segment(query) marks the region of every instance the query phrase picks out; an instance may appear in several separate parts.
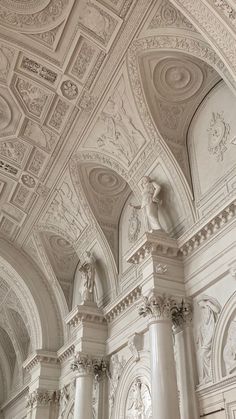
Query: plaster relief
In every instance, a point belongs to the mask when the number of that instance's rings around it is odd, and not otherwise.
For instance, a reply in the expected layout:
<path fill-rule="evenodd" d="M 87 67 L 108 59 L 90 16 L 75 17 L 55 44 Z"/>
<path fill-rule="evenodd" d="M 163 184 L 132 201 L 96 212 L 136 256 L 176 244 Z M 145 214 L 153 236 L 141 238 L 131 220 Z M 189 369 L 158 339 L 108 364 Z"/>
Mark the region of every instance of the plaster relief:
<path fill-rule="evenodd" d="M 226 144 L 227 143 L 230 132 L 230 126 L 227 122 L 226 124 L 223 114 L 223 112 L 219 113 L 214 113 L 213 111 L 212 116 L 208 130 L 208 149 L 209 153 L 215 155 L 218 162 L 220 159 L 222 162 L 224 154 L 227 149 Z"/>
<path fill-rule="evenodd" d="M 58 99 L 58 100 L 55 107 L 49 120 L 48 125 L 53 128 L 57 131 L 61 131 L 60 130 L 64 124 L 68 116 L 70 109 L 70 105 L 65 101 L 61 99 Z"/>
<path fill-rule="evenodd" d="M 199 383 L 204 384 L 208 383 L 212 381 L 212 345 L 215 328 L 215 326 L 221 310 L 221 307 L 217 300 L 210 297 L 203 295 L 198 301 L 198 312 L 200 315 L 200 324 L 196 333 L 196 343 L 197 355 L 199 378 Z"/>
<path fill-rule="evenodd" d="M 30 143 L 36 144 L 39 147 L 44 149 L 48 152 L 52 151 L 56 143 L 57 139 L 56 135 L 45 128 L 45 127 L 34 122 L 32 120 L 26 119 L 26 121 L 23 128 L 21 132 L 22 137 L 30 141 Z"/>
<path fill-rule="evenodd" d="M 136 378 L 133 383 L 129 391 L 126 404 L 125 418 L 130 419 L 152 419 L 151 395 L 149 386 L 146 384 L 142 378 Z"/>
<path fill-rule="evenodd" d="M 56 226 L 58 226 L 61 230 L 66 232 L 72 239 L 74 241 L 76 240 L 85 228 L 87 224 L 83 216 L 79 202 L 77 197 L 72 187 L 68 182 L 64 182 L 60 188 L 57 192 L 52 202 L 43 219 L 47 223 Z"/>
<path fill-rule="evenodd" d="M 28 150 L 28 148 L 25 143 L 22 142 L 18 140 L 7 140 L 9 141 L 4 141 L 0 142 L 0 155 L 1 155 L 17 164 L 21 166 L 26 154 Z"/>
<path fill-rule="evenodd" d="M 23 103 L 27 111 L 34 116 L 38 117 L 39 118 L 41 117 L 47 101 L 49 96 L 46 92 L 37 86 L 30 82 L 25 80 L 25 79 L 18 78 L 15 84 L 16 91 L 18 92 L 19 97 Z"/>
<path fill-rule="evenodd" d="M 122 76 L 117 85 L 113 93 L 109 98 L 100 116 L 85 145 L 85 147 L 93 147 L 95 143 L 98 149 L 116 157 L 128 166 L 130 165 L 145 141 L 144 135 L 136 122 L 136 119 L 126 86 L 124 77 Z"/>
<path fill-rule="evenodd" d="M 225 345 L 223 351 L 223 358 L 225 365 L 226 373 L 227 375 L 232 374 L 236 372 L 236 316 L 231 322 L 229 326 Z"/>
<path fill-rule="evenodd" d="M 80 24 L 87 29 L 92 32 L 93 36 L 99 39 L 101 43 L 106 45 L 110 39 L 118 23 L 118 18 L 116 19 L 109 13 L 107 9 L 101 7 L 100 3 L 96 1 L 92 0 L 82 0 L 80 6 L 80 14 L 78 18 Z"/>
<path fill-rule="evenodd" d="M 14 51 L 13 49 L 8 47 L 7 45 L 0 43 L 0 80 L 2 81 L 6 81 L 7 78 L 10 70 L 11 63 L 13 59 Z"/>

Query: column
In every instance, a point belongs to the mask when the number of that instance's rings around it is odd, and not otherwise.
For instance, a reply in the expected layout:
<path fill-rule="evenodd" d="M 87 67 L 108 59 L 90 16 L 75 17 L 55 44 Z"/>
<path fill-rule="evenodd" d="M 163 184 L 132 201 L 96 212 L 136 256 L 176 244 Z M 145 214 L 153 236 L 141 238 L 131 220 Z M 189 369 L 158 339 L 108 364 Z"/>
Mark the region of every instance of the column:
<path fill-rule="evenodd" d="M 165 295 L 156 295 L 153 293 L 147 297 L 143 297 L 143 301 L 139 309 L 139 314 L 145 317 L 148 316 L 151 360 L 151 377 L 152 399 L 152 417 L 156 419 L 180 419 L 178 396 L 174 354 L 172 330 L 172 310 L 176 307 L 176 303 L 174 299 Z"/>
<path fill-rule="evenodd" d="M 76 385 L 75 396 L 74 415 L 74 419 L 93 419 L 93 399 L 94 379 L 98 383 L 106 373 L 107 367 L 107 363 L 101 358 L 95 358 L 90 355 L 79 352 L 75 356 L 73 362 L 71 366 L 72 370 L 76 372 Z"/>
<path fill-rule="evenodd" d="M 176 348 L 176 359 L 178 371 L 178 380 L 180 395 L 180 405 L 181 419 L 199 419 L 199 413 L 197 396 L 195 391 L 196 381 L 196 372 L 194 354 L 193 343 L 192 328 L 191 324 L 192 320 L 192 308 L 191 303 L 187 300 L 183 300 L 173 315 L 174 328 Z"/>

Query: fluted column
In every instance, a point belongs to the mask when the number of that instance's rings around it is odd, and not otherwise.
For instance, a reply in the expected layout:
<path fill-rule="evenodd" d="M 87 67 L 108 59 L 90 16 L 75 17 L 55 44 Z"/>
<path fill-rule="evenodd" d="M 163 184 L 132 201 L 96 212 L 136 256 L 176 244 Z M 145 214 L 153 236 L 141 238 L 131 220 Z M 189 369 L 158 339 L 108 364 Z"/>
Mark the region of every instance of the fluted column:
<path fill-rule="evenodd" d="M 153 293 L 148 297 L 143 297 L 143 301 L 139 309 L 139 314 L 148 318 L 150 344 L 151 362 L 151 376 L 152 398 L 152 417 L 156 419 L 180 419 L 178 397 L 175 363 L 174 355 L 172 329 L 172 312 L 177 305 L 176 301 L 171 297 L 164 295 L 156 295 Z"/>
<path fill-rule="evenodd" d="M 172 314 L 172 319 L 174 324 L 174 328 L 176 348 L 176 359 L 178 371 L 178 380 L 180 395 L 180 405 L 181 419 L 199 419 L 199 411 L 197 398 L 195 388 L 196 383 L 195 380 L 196 373 L 195 372 L 195 363 L 193 346 L 192 325 L 192 306 L 189 300 L 183 300 L 182 302 Z"/>
<path fill-rule="evenodd" d="M 79 352 L 75 356 L 73 362 L 71 366 L 72 370 L 76 372 L 76 387 L 75 394 L 74 415 L 74 419 L 93 419 L 93 388 L 94 380 L 98 381 L 105 375 L 107 367 L 107 363 L 102 358 L 98 359 L 93 357 L 90 355 Z"/>

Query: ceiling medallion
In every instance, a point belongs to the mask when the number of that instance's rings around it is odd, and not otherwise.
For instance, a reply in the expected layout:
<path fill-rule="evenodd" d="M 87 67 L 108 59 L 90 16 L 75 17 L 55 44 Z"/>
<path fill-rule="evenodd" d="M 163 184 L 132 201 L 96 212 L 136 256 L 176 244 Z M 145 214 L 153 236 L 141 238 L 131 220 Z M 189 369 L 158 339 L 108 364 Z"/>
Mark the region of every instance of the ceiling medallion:
<path fill-rule="evenodd" d="M 222 161 L 223 159 L 224 152 L 227 150 L 226 143 L 228 139 L 230 131 L 230 125 L 224 121 L 223 113 L 214 113 L 213 111 L 212 116 L 208 130 L 208 149 L 209 153 L 215 155 L 217 159 L 217 161 Z"/>
<path fill-rule="evenodd" d="M 200 88 L 202 84 L 203 80 L 203 75 L 202 71 L 199 66 L 192 61 L 186 58 L 182 60 L 175 58 L 165 58 L 159 61 L 155 67 L 153 73 L 153 80 L 155 88 L 157 93 L 162 99 L 166 100 L 170 100 L 174 102 L 184 101 L 192 97 Z"/>
<path fill-rule="evenodd" d="M 110 170 L 101 168 L 97 168 L 90 171 L 89 176 L 89 180 L 92 187 L 95 192 L 103 194 L 116 195 L 122 192 L 126 187 L 126 182 L 121 178 L 114 172 Z"/>
<path fill-rule="evenodd" d="M 72 100 L 76 98 L 78 94 L 78 88 L 76 85 L 76 84 L 69 80 L 67 80 L 63 82 L 61 86 L 61 89 L 63 96 L 70 100 Z"/>

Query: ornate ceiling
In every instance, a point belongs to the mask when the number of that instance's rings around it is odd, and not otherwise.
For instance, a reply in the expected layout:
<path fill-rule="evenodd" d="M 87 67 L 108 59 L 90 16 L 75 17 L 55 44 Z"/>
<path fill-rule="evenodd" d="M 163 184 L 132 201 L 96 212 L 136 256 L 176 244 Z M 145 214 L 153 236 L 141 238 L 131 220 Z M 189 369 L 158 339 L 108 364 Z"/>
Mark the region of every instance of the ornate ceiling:
<path fill-rule="evenodd" d="M 166 182 L 175 182 L 175 193 L 179 202 L 186 202 L 178 221 L 178 232 L 190 226 L 194 218 L 192 214 L 191 187 L 186 151 L 186 135 L 193 114 L 205 95 L 223 77 L 232 85 L 232 77 L 221 60 L 188 19 L 166 0 L 0 0 L 0 235 L 17 247 L 23 249 L 47 278 L 49 288 L 55 291 L 54 305 L 68 311 L 70 307 L 74 275 L 77 265 L 86 247 L 99 241 L 98 256 L 106 261 L 107 277 L 117 277 L 118 255 L 118 223 L 123 206 L 131 191 L 139 198 L 139 181 L 157 158 L 166 171 Z M 0 326 L 0 352 L 11 354 L 10 342 L 7 348 L 2 344 L 7 327 L 21 328 L 22 343 L 13 332 L 20 349 L 13 349 L 21 354 L 21 360 L 28 355 L 27 315 L 12 308 L 12 312 L 4 317 L 8 326 Z M 10 310 L 8 283 L 1 279 L 0 311 Z"/>

